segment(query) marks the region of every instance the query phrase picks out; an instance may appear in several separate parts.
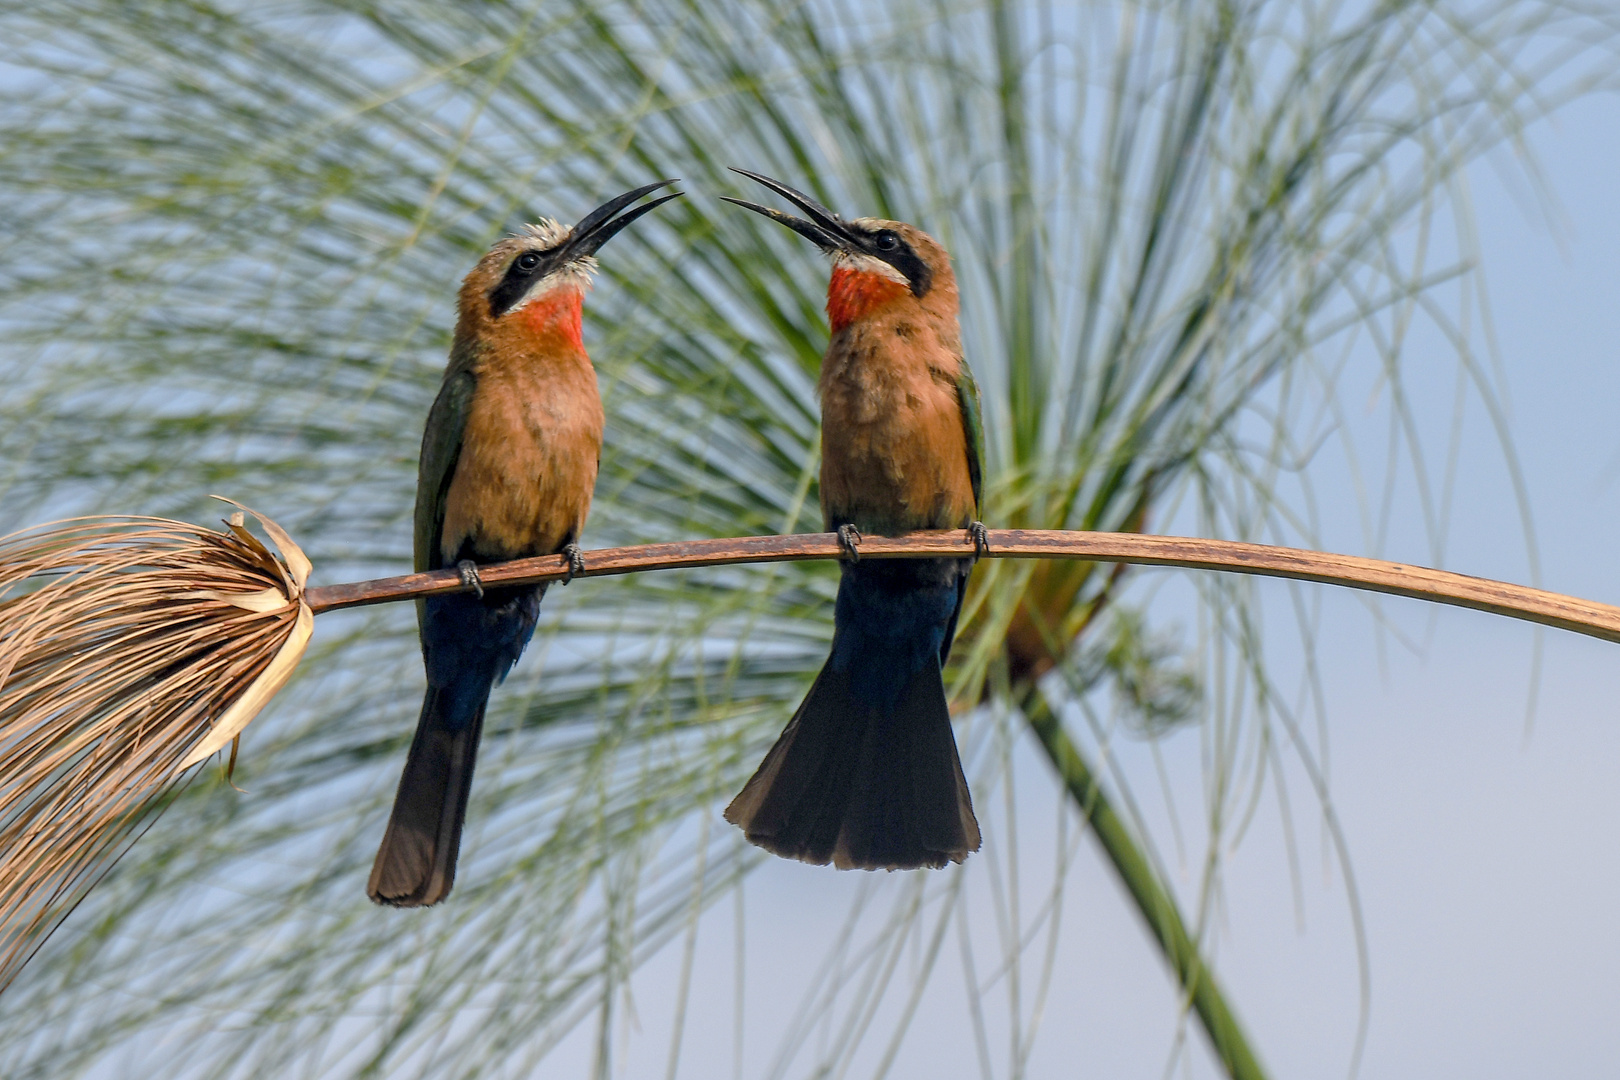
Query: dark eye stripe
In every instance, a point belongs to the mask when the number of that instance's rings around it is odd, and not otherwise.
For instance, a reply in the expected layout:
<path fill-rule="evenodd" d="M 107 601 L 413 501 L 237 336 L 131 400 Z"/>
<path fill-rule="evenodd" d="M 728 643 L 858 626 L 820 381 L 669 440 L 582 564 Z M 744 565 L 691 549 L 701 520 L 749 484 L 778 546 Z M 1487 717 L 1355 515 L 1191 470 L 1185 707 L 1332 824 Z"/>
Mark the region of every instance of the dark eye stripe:
<path fill-rule="evenodd" d="M 539 252 L 530 250 L 523 253 L 513 260 L 502 280 L 489 294 L 490 312 L 491 318 L 498 318 L 517 304 L 536 281 L 543 277 L 548 267 L 547 252 Z"/>
<path fill-rule="evenodd" d="M 887 262 L 905 276 L 915 297 L 922 298 L 929 292 L 932 282 L 932 271 L 904 238 L 890 230 L 885 229 L 869 236 L 865 245 L 873 256 Z M 894 237 L 895 245 L 886 251 L 878 246 L 878 238 Z"/>

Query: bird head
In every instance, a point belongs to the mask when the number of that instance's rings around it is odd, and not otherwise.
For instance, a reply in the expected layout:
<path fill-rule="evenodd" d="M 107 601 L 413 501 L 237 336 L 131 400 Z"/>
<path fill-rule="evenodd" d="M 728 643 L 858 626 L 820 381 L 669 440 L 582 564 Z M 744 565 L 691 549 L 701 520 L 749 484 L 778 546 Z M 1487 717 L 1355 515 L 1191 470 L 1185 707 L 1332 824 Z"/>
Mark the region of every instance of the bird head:
<path fill-rule="evenodd" d="M 777 180 L 743 169 L 732 169 L 782 195 L 808 215 L 808 220 L 741 199 L 723 199 L 776 221 L 812 241 L 831 259 L 833 270 L 828 292 L 828 312 L 834 334 L 853 322 L 900 307 L 912 306 L 937 317 L 955 319 L 958 305 L 957 289 L 948 254 L 941 244 L 919 228 L 903 222 L 867 217 L 845 220 L 816 201 Z"/>
<path fill-rule="evenodd" d="M 623 212 L 643 196 L 677 181 L 665 180 L 629 191 L 597 207 L 571 228 L 549 219 L 524 226 L 520 232 L 497 241 L 462 282 L 457 337 L 524 334 L 559 332 L 579 344 L 582 298 L 597 267 L 594 255 L 606 242 L 639 217 L 683 193 L 675 192 Z"/>

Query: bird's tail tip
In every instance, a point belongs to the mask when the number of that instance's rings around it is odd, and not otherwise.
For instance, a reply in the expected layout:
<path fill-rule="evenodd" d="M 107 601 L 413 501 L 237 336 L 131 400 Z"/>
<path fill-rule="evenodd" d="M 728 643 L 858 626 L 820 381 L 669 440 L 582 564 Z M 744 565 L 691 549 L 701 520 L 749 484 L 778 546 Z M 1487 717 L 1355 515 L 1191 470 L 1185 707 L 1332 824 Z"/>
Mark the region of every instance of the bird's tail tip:
<path fill-rule="evenodd" d="M 447 897 L 453 885 L 454 867 L 448 867 L 448 873 L 436 866 L 436 859 L 419 834 L 396 835 L 391 829 L 378 852 L 367 888 L 368 897 L 377 905 L 405 908 L 426 907 L 436 905 Z"/>
<path fill-rule="evenodd" d="M 439 903 L 448 896 L 454 884 L 460 842 L 485 710 L 481 704 L 469 722 L 455 727 L 444 723 L 435 691 L 430 688 L 397 792 L 392 813 L 373 865 L 367 888 L 369 899 L 382 906 L 423 907 Z"/>
<path fill-rule="evenodd" d="M 886 709 L 862 703 L 851 693 L 850 679 L 825 667 L 799 709 L 751 779 L 724 812 L 725 820 L 742 828 L 749 841 L 779 856 L 846 869 L 900 869 L 939 868 L 962 861 L 980 847 L 981 836 L 958 755 L 939 671 L 931 665 L 911 678 L 894 704 Z"/>

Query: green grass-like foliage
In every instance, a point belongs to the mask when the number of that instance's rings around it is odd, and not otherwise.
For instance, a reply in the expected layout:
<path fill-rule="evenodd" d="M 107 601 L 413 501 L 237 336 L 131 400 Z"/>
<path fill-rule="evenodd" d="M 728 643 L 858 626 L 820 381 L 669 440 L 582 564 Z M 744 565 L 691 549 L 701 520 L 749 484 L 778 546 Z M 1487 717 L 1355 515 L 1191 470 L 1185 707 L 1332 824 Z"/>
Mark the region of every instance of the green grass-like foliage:
<path fill-rule="evenodd" d="M 607 195 L 668 175 L 690 192 L 608 246 L 586 329 L 611 419 L 587 546 L 817 529 L 815 376 L 825 341 L 825 267 L 807 243 L 714 197 L 759 197 L 727 164 L 776 175 L 841 211 L 915 221 L 951 248 L 963 290 L 964 342 L 986 399 L 988 524 L 1112 530 L 1182 518 L 1208 535 L 1310 539 L 1309 500 L 1280 497 L 1333 408 L 1342 347 L 1362 333 L 1386 364 L 1392 429 L 1430 482 L 1401 394 L 1401 340 L 1414 317 L 1452 328 L 1442 302 L 1467 269 L 1425 256 L 1458 169 L 1588 83 L 1603 19 L 1560 3 L 1028 3 L 910 0 L 892 5 L 751 0 L 214 4 L 61 0 L 7 6 L 0 37 L 0 488 L 6 529 L 83 508 L 210 518 L 204 495 L 226 493 L 278 519 L 311 555 L 321 584 L 405 568 L 418 434 L 444 364 L 458 279 L 496 236 L 535 216 L 576 217 Z M 177 1076 L 521 1076 L 585 1021 L 598 1030 L 597 1068 L 609 1070 L 623 991 L 636 965 L 682 934 L 762 860 L 715 817 L 770 743 L 826 651 L 836 570 L 799 564 L 636 577 L 551 590 L 532 652 L 494 700 L 456 894 L 429 917 L 406 919 L 366 904 L 362 888 L 418 705 L 419 664 L 409 608 L 324 618 L 297 682 L 247 736 L 238 784 L 193 783 L 0 1003 L 0 1055 L 7 1077 L 68 1077 L 115 1064 Z M 1167 649 L 1137 617 L 1092 619 L 1135 578 L 983 565 L 950 677 L 969 718 L 959 731 L 982 808 L 1013 784 L 1053 785 L 1050 775 L 1012 776 L 1020 707 L 1073 708 L 1110 683 L 1145 737 L 1219 716 L 1207 793 L 1212 849 L 1231 834 L 1277 752 L 1248 584 L 1205 585 L 1209 629 L 1191 660 Z M 889 1068 L 942 939 L 972 875 L 1001 880 L 1018 871 L 993 831 L 986 852 L 947 874 L 873 877 L 860 891 L 893 902 L 864 958 L 840 967 L 783 1034 L 771 1076 Z M 1053 974 L 1048 963 L 1010 1003 L 1011 1051 L 978 1043 L 985 1070 L 1020 1072 Z M 1044 916 L 1004 909 L 984 973 L 1051 946 L 1063 874 Z M 1457 362 L 1490 408 L 1492 379 L 1459 344 Z M 1204 867 L 1196 925 L 1203 928 L 1219 866 Z M 909 932 L 924 959 L 894 970 Z M 823 1020 L 843 1035 L 815 1044 L 805 1033 Z M 887 995 L 892 1030 L 866 1029 Z"/>

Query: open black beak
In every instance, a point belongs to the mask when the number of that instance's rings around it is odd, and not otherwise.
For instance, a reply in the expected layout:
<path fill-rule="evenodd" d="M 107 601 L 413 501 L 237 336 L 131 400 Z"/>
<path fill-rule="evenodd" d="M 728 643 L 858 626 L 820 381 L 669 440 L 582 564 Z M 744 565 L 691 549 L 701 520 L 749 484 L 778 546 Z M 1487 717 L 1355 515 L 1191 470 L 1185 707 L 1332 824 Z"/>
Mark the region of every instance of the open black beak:
<path fill-rule="evenodd" d="M 829 253 L 841 250 L 860 251 L 857 239 L 842 219 L 816 201 L 777 180 L 743 169 L 732 167 L 732 171 L 756 181 L 778 193 L 809 215 L 812 220 L 806 220 L 755 203 L 733 198 L 721 197 L 726 201 L 763 215 L 799 233 Z"/>
<path fill-rule="evenodd" d="M 673 178 L 646 185 L 625 193 L 603 204 L 588 214 L 576 224 L 569 239 L 558 255 L 563 262 L 572 261 L 592 255 L 614 236 L 638 218 L 684 193 L 676 192 L 637 207 L 621 216 L 615 216 L 642 197 L 658 189 L 679 182 Z"/>

